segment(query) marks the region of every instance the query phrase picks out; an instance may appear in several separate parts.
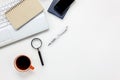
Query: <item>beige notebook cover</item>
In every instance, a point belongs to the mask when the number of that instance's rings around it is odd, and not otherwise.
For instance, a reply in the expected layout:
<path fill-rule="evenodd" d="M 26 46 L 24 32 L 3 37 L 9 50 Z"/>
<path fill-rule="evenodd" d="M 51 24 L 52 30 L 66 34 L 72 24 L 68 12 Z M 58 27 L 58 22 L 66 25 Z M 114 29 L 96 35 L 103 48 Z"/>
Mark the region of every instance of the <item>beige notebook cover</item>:
<path fill-rule="evenodd" d="M 40 3 L 39 0 L 24 0 L 16 6 L 11 9 L 7 12 L 5 14 L 8 20 L 9 20 L 13 27 L 14 28 L 17 30 L 18 29 L 24 25 L 39 14 L 40 13 L 43 11 L 43 8 Z"/>

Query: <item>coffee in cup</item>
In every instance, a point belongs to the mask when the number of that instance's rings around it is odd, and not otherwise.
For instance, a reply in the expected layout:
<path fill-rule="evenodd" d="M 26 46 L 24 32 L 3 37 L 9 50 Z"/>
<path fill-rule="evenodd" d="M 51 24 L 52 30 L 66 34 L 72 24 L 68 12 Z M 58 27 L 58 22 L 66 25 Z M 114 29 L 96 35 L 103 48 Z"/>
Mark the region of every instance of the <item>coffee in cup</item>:
<path fill-rule="evenodd" d="M 35 68 L 31 65 L 31 61 L 30 58 L 24 55 L 21 55 L 17 57 L 14 62 L 15 68 L 19 71 L 26 71 L 30 69 L 33 70 Z"/>

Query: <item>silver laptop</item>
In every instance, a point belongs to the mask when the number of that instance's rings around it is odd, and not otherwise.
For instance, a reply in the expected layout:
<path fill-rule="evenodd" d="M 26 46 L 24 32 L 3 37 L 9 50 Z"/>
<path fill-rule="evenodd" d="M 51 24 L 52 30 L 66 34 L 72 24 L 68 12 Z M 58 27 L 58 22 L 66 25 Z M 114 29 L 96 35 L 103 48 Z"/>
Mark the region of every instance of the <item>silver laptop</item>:
<path fill-rule="evenodd" d="M 9 24 L 9 21 L 8 23 L 6 19 L 5 22 L 3 19 L 1 23 L 0 21 L 0 47 L 2 47 L 14 42 L 15 42 L 24 38 L 26 38 L 33 35 L 46 30 L 48 29 L 48 24 L 46 20 L 44 12 L 41 13 L 36 17 L 28 23 L 21 28 L 22 29 L 17 30 L 13 29 L 12 25 Z M 6 8 L 5 10 L 7 10 Z"/>

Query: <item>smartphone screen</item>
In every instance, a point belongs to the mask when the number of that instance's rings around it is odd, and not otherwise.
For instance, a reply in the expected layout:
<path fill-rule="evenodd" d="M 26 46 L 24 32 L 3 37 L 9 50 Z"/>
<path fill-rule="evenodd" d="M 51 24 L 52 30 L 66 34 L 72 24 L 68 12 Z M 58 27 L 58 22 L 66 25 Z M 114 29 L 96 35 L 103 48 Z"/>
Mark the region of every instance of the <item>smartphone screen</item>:
<path fill-rule="evenodd" d="M 60 14 L 61 14 L 72 4 L 74 0 L 61 0 L 55 5 L 54 9 Z"/>

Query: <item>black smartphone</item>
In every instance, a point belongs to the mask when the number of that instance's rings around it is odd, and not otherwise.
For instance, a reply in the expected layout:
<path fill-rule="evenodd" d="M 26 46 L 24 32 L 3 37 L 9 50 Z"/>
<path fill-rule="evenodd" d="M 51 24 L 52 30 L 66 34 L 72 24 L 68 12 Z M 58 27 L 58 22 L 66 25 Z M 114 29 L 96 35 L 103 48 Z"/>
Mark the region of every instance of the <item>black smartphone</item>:
<path fill-rule="evenodd" d="M 75 1 L 73 0 L 60 0 L 55 6 L 54 8 L 58 13 L 62 15 L 65 10 Z"/>

